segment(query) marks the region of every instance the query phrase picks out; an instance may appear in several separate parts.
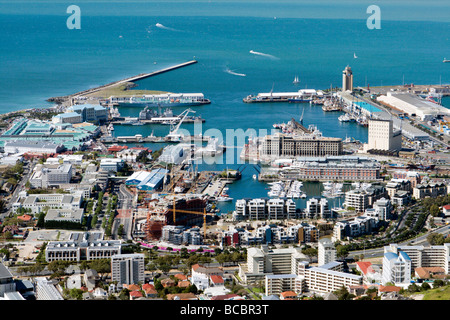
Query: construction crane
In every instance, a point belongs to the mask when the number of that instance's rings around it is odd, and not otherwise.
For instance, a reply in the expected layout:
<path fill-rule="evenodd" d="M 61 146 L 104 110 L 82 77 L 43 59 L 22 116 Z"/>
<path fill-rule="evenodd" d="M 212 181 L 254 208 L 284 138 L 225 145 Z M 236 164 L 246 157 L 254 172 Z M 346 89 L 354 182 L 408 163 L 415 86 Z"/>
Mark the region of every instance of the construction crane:
<path fill-rule="evenodd" d="M 206 239 L 206 216 L 215 216 L 214 214 L 206 213 L 206 208 L 207 207 L 203 208 L 203 212 L 194 211 L 186 210 L 176 209 L 176 200 L 174 196 L 173 201 L 173 206 L 172 210 L 173 214 L 173 222 L 176 223 L 176 212 L 185 213 L 195 214 L 199 215 L 203 215 L 203 223 L 204 235 L 204 239 Z"/>
<path fill-rule="evenodd" d="M 179 134 L 178 131 L 181 125 L 187 116 L 190 112 L 194 113 L 196 112 L 189 108 L 188 108 L 179 115 L 179 117 L 183 117 L 182 118 L 176 126 L 174 128 L 172 124 L 171 127 L 171 129 L 169 134 L 165 137 L 170 141 L 175 142 L 179 142 L 182 140 L 183 136 L 183 134 Z"/>

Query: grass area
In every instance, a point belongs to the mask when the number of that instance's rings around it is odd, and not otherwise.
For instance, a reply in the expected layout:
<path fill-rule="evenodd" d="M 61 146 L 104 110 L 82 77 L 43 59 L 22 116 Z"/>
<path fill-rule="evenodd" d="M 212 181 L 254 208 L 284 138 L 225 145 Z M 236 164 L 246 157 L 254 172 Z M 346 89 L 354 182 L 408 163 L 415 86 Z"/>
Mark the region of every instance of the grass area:
<path fill-rule="evenodd" d="M 450 300 L 450 286 L 444 286 L 446 287 L 441 287 L 433 289 L 432 289 L 419 293 L 424 295 L 423 300 Z"/>
<path fill-rule="evenodd" d="M 164 91 L 150 90 L 129 90 L 133 85 L 132 83 L 126 82 L 97 91 L 90 94 L 86 95 L 87 97 L 102 98 L 107 98 L 111 96 L 131 96 L 135 95 L 154 94 L 161 94 L 168 93 Z"/>

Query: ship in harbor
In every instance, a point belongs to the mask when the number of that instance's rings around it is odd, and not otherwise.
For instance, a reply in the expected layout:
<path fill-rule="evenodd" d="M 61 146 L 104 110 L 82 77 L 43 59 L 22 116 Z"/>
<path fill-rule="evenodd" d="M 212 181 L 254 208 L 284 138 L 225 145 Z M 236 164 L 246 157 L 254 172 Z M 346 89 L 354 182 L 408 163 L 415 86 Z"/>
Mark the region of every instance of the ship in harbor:
<path fill-rule="evenodd" d="M 210 100 L 205 98 L 203 93 L 167 93 L 163 94 L 146 95 L 138 96 L 111 96 L 103 102 L 108 105 L 114 105 L 130 107 L 157 106 L 177 107 L 178 106 L 197 106 L 201 105 L 210 104 Z"/>
<path fill-rule="evenodd" d="M 267 93 L 259 93 L 255 96 L 256 95 L 249 95 L 243 99 L 243 102 L 248 103 L 271 102 L 287 102 L 294 103 L 309 102 L 314 100 L 318 98 L 323 98 L 323 92 L 319 90 L 318 92 L 314 89 L 301 89 L 294 92 L 273 92 L 273 90 Z"/>

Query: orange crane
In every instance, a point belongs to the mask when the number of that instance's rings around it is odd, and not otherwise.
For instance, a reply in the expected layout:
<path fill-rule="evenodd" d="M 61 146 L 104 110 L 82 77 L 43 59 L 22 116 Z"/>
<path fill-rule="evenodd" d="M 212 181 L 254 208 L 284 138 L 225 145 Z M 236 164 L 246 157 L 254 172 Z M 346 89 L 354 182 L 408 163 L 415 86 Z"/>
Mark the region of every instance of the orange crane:
<path fill-rule="evenodd" d="M 176 201 L 174 196 L 173 203 L 173 210 L 172 208 L 173 216 L 173 221 L 175 224 L 176 220 L 176 212 L 187 213 L 194 214 L 203 215 L 203 219 L 204 235 L 204 239 L 206 239 L 206 217 L 207 215 L 211 216 L 215 216 L 214 214 L 206 213 L 206 208 L 207 207 L 203 208 L 203 213 L 197 211 L 193 211 L 187 210 L 176 209 Z"/>

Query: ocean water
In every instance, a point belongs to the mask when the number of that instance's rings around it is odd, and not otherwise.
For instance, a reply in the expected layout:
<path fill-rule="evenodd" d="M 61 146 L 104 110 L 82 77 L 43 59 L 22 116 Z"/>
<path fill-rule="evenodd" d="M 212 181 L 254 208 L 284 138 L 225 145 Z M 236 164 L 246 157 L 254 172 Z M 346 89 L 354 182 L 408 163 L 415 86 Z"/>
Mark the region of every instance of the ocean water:
<path fill-rule="evenodd" d="M 225 138 L 227 130 L 237 130 L 262 132 L 271 130 L 273 124 L 300 118 L 302 112 L 304 125 L 315 124 L 324 135 L 344 138 L 348 136 L 366 143 L 368 130 L 352 123 L 340 123 L 337 119 L 340 113 L 328 113 L 308 104 L 246 104 L 241 101 L 246 95 L 272 91 L 290 91 L 306 88 L 324 89 L 340 86 L 342 71 L 348 64 L 353 69 L 355 86 L 397 85 L 403 82 L 421 84 L 450 83 L 450 64 L 441 63 L 443 58 L 450 58 L 450 11 L 447 2 L 435 0 L 425 4 L 414 0 L 406 7 L 399 2 L 377 1 L 382 10 L 382 29 L 369 30 L 366 25 L 367 7 L 372 3 L 361 1 L 344 1 L 338 5 L 331 1 L 319 1 L 312 5 L 304 1 L 245 1 L 241 2 L 219 1 L 118 1 L 111 3 L 104 1 L 78 1 L 81 11 L 81 30 L 69 30 L 66 26 L 68 1 L 0 1 L 0 113 L 32 107 L 47 107 L 46 98 L 69 94 L 145 72 L 149 72 L 194 59 L 199 60 L 196 64 L 137 82 L 137 88 L 178 92 L 202 92 L 213 103 L 193 109 L 207 121 L 199 129 L 201 133 L 220 132 Z M 230 187 L 230 196 L 235 198 L 267 195 L 266 185 L 252 180 L 255 169 L 250 166 L 244 170 L 243 179 Z M 161 125 L 116 126 L 115 135 L 149 134 L 166 135 L 170 127 Z M 201 170 L 219 170 L 243 167 L 236 162 L 240 148 L 228 150 L 234 153 L 234 162 L 199 165 Z M 138 116 L 139 108 L 119 108 L 123 116 Z M 320 195 L 320 190 L 311 186 L 311 195 Z M 164 144 L 147 144 L 152 149 L 160 149 Z M 301 79 L 297 87 L 291 83 L 296 75 Z M 233 204 L 223 204 L 223 211 L 231 210 Z M 194 125 L 186 124 L 181 127 L 193 131 Z M 443 103 L 450 108 L 450 98 L 444 98 Z M 174 113 L 180 113 L 185 109 L 175 108 Z M 225 139 L 227 145 L 237 144 Z M 261 53 L 253 55 L 250 50 Z"/>

